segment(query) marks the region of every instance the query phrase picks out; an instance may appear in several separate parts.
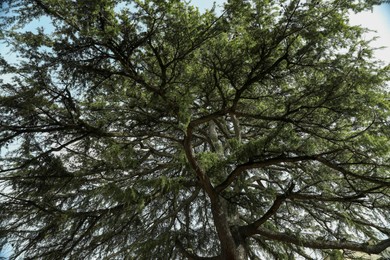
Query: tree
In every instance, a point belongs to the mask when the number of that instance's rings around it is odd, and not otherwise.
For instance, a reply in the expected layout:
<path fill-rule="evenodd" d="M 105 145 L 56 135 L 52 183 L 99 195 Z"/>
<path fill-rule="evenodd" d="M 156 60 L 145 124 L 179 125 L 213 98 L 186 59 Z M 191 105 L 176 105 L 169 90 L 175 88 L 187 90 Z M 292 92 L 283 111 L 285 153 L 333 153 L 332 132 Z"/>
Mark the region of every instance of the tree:
<path fill-rule="evenodd" d="M 348 0 L 306 1 L 229 0 L 220 13 L 211 10 L 201 13 L 189 4 L 178 0 L 130 1 L 108 0 L 85 1 L 45 0 L 10 0 L 3 3 L 3 37 L 21 58 L 16 65 L 1 59 L 2 73 L 14 77 L 1 83 L 0 110 L 1 177 L 0 210 L 0 233 L 13 247 L 13 258 L 118 259 L 293 259 L 297 258 L 316 259 L 338 255 L 343 250 L 378 254 L 390 246 L 390 231 L 388 217 L 390 213 L 390 109 L 388 88 L 389 68 L 373 58 L 370 40 L 364 40 L 365 28 L 348 25 L 348 12 L 365 10 L 381 2 Z M 18 30 L 31 21 L 41 17 L 51 20 L 50 28 L 33 31 Z"/>

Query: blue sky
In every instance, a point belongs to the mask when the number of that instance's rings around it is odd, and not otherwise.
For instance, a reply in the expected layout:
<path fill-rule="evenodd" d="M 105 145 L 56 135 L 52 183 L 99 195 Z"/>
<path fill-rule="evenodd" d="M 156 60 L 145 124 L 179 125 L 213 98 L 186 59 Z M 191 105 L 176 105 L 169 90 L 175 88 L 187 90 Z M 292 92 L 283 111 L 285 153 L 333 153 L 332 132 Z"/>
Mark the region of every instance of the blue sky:
<path fill-rule="evenodd" d="M 371 36 L 380 36 L 373 44 L 374 47 L 385 47 L 384 49 L 376 51 L 377 58 L 382 60 L 390 64 L 390 4 L 386 4 L 384 5 L 375 7 L 372 12 L 369 11 L 355 15 L 351 15 L 350 20 L 351 24 L 361 25 L 370 29 L 377 31 L 366 36 L 368 40 Z"/>

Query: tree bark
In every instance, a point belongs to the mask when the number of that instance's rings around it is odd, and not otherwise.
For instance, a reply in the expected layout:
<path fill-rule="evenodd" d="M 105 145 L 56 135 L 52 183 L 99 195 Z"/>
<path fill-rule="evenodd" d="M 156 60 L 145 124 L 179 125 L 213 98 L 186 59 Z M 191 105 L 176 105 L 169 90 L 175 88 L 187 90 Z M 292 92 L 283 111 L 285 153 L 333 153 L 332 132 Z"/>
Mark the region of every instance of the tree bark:
<path fill-rule="evenodd" d="M 227 218 L 226 209 L 218 195 L 214 194 L 215 195 L 211 200 L 211 204 L 214 223 L 215 224 L 218 236 L 221 246 L 221 250 L 220 259 L 233 260 L 239 260 L 241 259 L 237 250 L 236 251 L 237 246 L 231 229 Z"/>
<path fill-rule="evenodd" d="M 191 166 L 195 172 L 198 180 L 201 186 L 208 196 L 210 198 L 212 214 L 218 237 L 220 242 L 221 250 L 219 257 L 222 260 L 241 260 L 240 254 L 238 252 L 237 248 L 240 245 L 237 245 L 228 221 L 227 210 L 221 198 L 211 183 L 207 175 L 199 165 L 194 155 L 192 146 L 191 142 L 192 132 L 192 125 L 190 124 L 186 132 L 186 136 L 183 143 L 187 158 Z"/>

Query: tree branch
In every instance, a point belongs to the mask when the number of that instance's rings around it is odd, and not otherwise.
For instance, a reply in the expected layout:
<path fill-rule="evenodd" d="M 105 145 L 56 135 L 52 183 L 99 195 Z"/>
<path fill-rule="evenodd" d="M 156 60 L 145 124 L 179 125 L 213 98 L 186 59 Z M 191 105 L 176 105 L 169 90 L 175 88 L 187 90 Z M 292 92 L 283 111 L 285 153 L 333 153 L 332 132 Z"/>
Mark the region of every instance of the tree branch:
<path fill-rule="evenodd" d="M 272 158 L 261 161 L 255 162 L 250 162 L 239 165 L 234 169 L 224 181 L 215 188 L 216 192 L 219 193 L 223 191 L 225 189 L 243 172 L 247 170 L 258 168 L 262 168 L 267 166 L 274 165 L 281 163 L 295 162 L 311 160 L 315 160 L 316 156 L 303 156 L 289 157 L 285 157 L 284 155 Z"/>
<path fill-rule="evenodd" d="M 320 195 L 314 195 L 297 193 L 294 193 L 290 194 L 289 199 L 296 200 L 312 200 L 324 202 L 362 202 L 361 199 L 367 196 L 365 195 L 367 194 L 362 193 L 350 196 L 338 197 L 332 197 L 328 196 L 328 197 Z"/>
<path fill-rule="evenodd" d="M 347 170 L 335 163 L 333 163 L 330 161 L 320 156 L 319 156 L 315 159 L 318 161 L 330 168 L 331 168 L 345 175 L 353 176 L 354 177 L 358 179 L 359 179 L 373 183 L 379 184 L 384 187 L 390 187 L 390 182 L 388 181 L 381 180 L 381 179 L 363 175 L 360 175 Z"/>
<path fill-rule="evenodd" d="M 291 183 L 287 191 L 283 194 L 278 195 L 275 200 L 273 204 L 263 216 L 254 222 L 248 225 L 241 227 L 240 228 L 240 234 L 241 232 L 244 237 L 246 237 L 250 236 L 256 233 L 256 229 L 259 227 L 275 214 L 283 202 L 291 195 L 295 185 L 294 183 Z"/>
<path fill-rule="evenodd" d="M 370 254 L 378 254 L 390 246 L 390 238 L 383 240 L 378 243 L 374 245 L 370 245 L 367 243 L 361 243 L 346 241 L 339 241 L 319 240 L 311 238 L 305 238 L 291 234 L 288 234 L 279 232 L 275 232 L 265 228 L 261 227 L 257 229 L 256 233 L 270 239 L 285 243 L 296 244 L 294 245 L 300 246 L 307 247 L 315 249 L 345 249 L 354 251 L 358 251 Z"/>

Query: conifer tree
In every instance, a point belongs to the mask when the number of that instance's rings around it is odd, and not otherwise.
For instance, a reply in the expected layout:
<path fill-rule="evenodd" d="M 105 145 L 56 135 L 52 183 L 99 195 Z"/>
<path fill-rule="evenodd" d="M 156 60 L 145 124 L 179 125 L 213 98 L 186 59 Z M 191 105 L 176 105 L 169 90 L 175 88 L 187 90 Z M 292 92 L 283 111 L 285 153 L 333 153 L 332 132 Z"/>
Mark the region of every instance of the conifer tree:
<path fill-rule="evenodd" d="M 0 238 L 12 247 L 12 258 L 53 259 L 309 259 L 336 258 L 355 251 L 370 254 L 379 254 L 390 247 L 390 118 L 389 67 L 375 59 L 363 27 L 349 25 L 348 13 L 368 10 L 380 0 L 325 0 L 315 1 L 293 0 L 228 0 L 221 11 L 209 10 L 202 12 L 190 4 L 180 0 L 9 0 L 2 2 L 1 37 L 18 57 L 17 61 L 0 60 L 2 78 L 0 96 Z M 24 26 L 40 19 L 50 22 L 49 26 L 28 31 Z"/>

